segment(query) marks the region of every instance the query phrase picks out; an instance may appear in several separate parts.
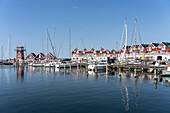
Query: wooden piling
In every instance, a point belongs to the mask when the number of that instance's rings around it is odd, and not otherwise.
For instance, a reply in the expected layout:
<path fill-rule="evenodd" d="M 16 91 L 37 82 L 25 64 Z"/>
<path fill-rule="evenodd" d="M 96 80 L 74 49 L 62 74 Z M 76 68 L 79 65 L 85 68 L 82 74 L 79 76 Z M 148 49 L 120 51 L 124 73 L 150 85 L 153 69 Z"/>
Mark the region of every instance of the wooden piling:
<path fill-rule="evenodd" d="M 88 73 L 88 65 L 86 65 L 86 73 Z"/>
<path fill-rule="evenodd" d="M 95 64 L 95 73 L 97 73 L 97 66 Z"/>
<path fill-rule="evenodd" d="M 157 80 L 154 80 L 155 88 L 156 90 L 157 88 Z"/>
<path fill-rule="evenodd" d="M 71 63 L 69 64 L 70 66 L 70 72 L 71 70 Z"/>
<path fill-rule="evenodd" d="M 77 73 L 79 69 L 79 67 L 78 62 L 77 64 Z"/>
<path fill-rule="evenodd" d="M 134 76 L 136 79 L 136 67 L 134 70 Z"/>
<path fill-rule="evenodd" d="M 121 76 L 121 69 L 119 67 L 119 76 Z"/>
<path fill-rule="evenodd" d="M 64 64 L 64 72 L 65 70 L 65 62 Z"/>
<path fill-rule="evenodd" d="M 157 77 L 157 70 L 155 68 L 154 73 L 154 80 L 155 80 L 159 79 Z"/>
<path fill-rule="evenodd" d="M 106 64 L 106 75 L 108 75 L 108 64 Z"/>

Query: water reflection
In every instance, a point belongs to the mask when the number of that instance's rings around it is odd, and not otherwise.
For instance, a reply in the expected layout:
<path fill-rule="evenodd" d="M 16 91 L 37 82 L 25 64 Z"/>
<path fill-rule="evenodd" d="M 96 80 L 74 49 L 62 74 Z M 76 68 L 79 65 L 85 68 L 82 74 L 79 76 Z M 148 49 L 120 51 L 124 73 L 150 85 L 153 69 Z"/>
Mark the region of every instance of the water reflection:
<path fill-rule="evenodd" d="M 18 66 L 16 67 L 17 69 L 17 80 L 19 81 L 23 81 L 24 79 L 24 66 Z"/>
<path fill-rule="evenodd" d="M 14 86 L 16 81 L 22 81 L 22 83 L 26 82 L 20 90 L 24 90 L 24 86 L 29 87 L 31 92 L 32 90 L 35 96 L 39 95 L 44 94 L 52 96 L 55 101 L 52 102 L 56 104 L 59 99 L 62 103 L 64 101 L 70 105 L 62 107 L 65 108 L 73 104 L 71 102 L 79 103 L 80 100 L 87 104 L 92 105 L 95 100 L 97 106 L 101 101 L 101 94 L 103 99 L 102 101 L 106 106 L 107 104 L 116 106 L 114 102 L 116 99 L 116 102 L 119 101 L 119 106 L 121 106 L 125 112 L 130 112 L 135 109 L 138 113 L 141 106 L 141 100 L 147 98 L 146 96 L 149 96 L 148 91 L 154 92 L 162 94 L 156 89 L 163 88 L 158 86 L 162 85 L 168 87 L 169 87 L 169 77 L 160 78 L 159 80 L 154 80 L 154 75 L 150 74 L 142 73 L 136 73 L 123 71 L 116 71 L 111 73 L 107 75 L 105 71 L 97 72 L 98 73 L 92 72 L 88 72 L 83 68 L 79 68 L 79 70 L 75 69 L 61 69 L 55 68 L 33 67 L 28 67 L 20 66 L 16 67 L 6 67 L 8 68 L 1 67 L 1 79 L 2 81 L 0 87 L 7 81 L 6 83 L 10 83 L 12 80 Z M 39 90 L 35 93 L 32 89 Z M 63 99 L 63 94 L 67 97 Z M 143 87 L 143 85 L 147 86 L 150 88 Z M 8 85 L 4 85 L 3 87 L 8 87 Z M 46 101 L 49 102 L 48 97 Z M 13 87 L 9 87 L 10 90 Z M 93 98 L 90 101 L 91 96 Z M 59 107 L 62 104 L 58 104 Z M 151 96 L 155 95 L 154 93 Z M 9 88 L 4 89 L 4 90 L 8 89 Z M 110 102 L 109 104 L 109 100 L 111 100 Z M 80 104 L 76 105 L 79 106 Z M 15 86 L 14 91 L 15 92 Z M 52 82 L 51 80 L 52 77 Z M 31 83 L 31 88 L 30 86 Z"/>
<path fill-rule="evenodd" d="M 127 112 L 128 111 L 133 107 L 133 110 L 135 106 L 135 109 L 138 111 L 139 110 L 138 105 L 138 98 L 142 97 L 141 96 L 141 92 L 142 88 L 143 80 L 152 80 L 153 84 L 154 84 L 154 88 L 157 89 L 158 81 L 156 80 L 154 80 L 154 75 L 149 75 L 137 73 L 121 72 L 119 72 L 118 77 L 119 75 L 119 80 L 121 92 L 122 101 L 124 106 L 124 108 Z M 129 103 L 134 103 L 132 104 Z M 132 82 L 133 81 L 135 82 Z M 134 107 L 133 106 L 134 104 Z"/>

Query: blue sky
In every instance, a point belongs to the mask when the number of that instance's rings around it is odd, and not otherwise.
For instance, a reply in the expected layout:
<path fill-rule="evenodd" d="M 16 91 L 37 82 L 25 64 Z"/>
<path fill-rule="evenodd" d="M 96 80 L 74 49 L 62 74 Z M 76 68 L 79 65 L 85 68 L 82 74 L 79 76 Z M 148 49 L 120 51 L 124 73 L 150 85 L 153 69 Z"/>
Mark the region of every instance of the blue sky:
<path fill-rule="evenodd" d="M 70 26 L 71 34 L 72 50 L 77 47 L 81 49 L 81 47 L 85 47 L 88 49 L 94 48 L 99 49 L 103 47 L 110 50 L 116 47 L 116 42 L 120 43 L 120 38 L 122 33 L 125 17 L 127 18 L 128 32 L 128 42 L 130 42 L 132 36 L 132 32 L 135 20 L 135 17 L 137 17 L 139 26 L 142 43 L 146 43 L 166 41 L 170 41 L 170 1 L 168 0 L 0 0 L 0 46 L 4 48 L 4 55 L 8 58 L 8 45 L 9 35 L 11 35 L 11 56 L 15 58 L 15 54 L 14 50 L 17 45 L 25 45 L 26 43 L 27 54 L 31 52 L 37 53 L 42 52 L 42 41 L 44 38 L 44 53 L 46 53 L 46 27 L 48 27 L 52 39 L 53 41 L 53 32 L 55 27 L 55 40 L 57 53 L 61 45 L 63 39 L 63 45 L 64 57 L 68 57 L 68 44 L 69 35 L 68 30 Z M 80 40 L 82 37 L 82 46 L 80 46 Z"/>

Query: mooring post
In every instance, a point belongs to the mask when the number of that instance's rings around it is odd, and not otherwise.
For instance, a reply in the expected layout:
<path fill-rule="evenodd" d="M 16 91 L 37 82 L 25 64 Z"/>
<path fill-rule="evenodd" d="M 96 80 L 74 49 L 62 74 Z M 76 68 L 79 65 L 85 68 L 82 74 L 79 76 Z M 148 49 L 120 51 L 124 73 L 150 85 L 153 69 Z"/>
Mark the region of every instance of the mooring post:
<path fill-rule="evenodd" d="M 64 64 L 64 72 L 65 70 L 65 62 Z"/>
<path fill-rule="evenodd" d="M 157 88 L 157 80 L 154 80 L 155 88 L 156 90 Z"/>
<path fill-rule="evenodd" d="M 134 70 L 134 76 L 136 79 L 136 67 Z"/>
<path fill-rule="evenodd" d="M 70 64 L 70 72 L 71 70 L 71 62 Z"/>
<path fill-rule="evenodd" d="M 97 73 L 97 66 L 95 64 L 95 73 Z"/>
<path fill-rule="evenodd" d="M 78 62 L 77 64 L 77 73 L 79 69 L 79 67 Z"/>
<path fill-rule="evenodd" d="M 59 65 L 59 72 L 60 70 L 60 63 Z"/>
<path fill-rule="evenodd" d="M 86 65 L 86 73 L 88 73 L 88 65 Z"/>
<path fill-rule="evenodd" d="M 121 68 L 119 68 L 119 76 L 121 76 Z"/>
<path fill-rule="evenodd" d="M 157 80 L 157 76 L 155 75 L 157 75 L 157 71 L 158 70 L 154 69 L 154 80 Z"/>
<path fill-rule="evenodd" d="M 106 64 L 106 75 L 108 75 L 108 64 Z"/>

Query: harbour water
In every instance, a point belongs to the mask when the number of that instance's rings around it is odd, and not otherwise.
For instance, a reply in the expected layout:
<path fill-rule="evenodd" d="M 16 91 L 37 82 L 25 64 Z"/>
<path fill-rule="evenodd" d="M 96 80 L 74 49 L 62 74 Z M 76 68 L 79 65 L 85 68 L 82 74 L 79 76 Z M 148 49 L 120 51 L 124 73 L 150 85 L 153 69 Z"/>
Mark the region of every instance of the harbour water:
<path fill-rule="evenodd" d="M 86 74 L 84 69 L 79 68 L 79 72 L 77 72 L 77 69 L 72 69 L 70 73 L 69 69 L 65 71 L 63 70 L 44 68 L 24 67 L 4 66 L 0 66 L 0 113 L 38 113 L 122 113 L 146 113 L 157 112 L 168 113 L 170 110 L 170 85 L 166 82 L 155 81 L 153 75 L 141 74 L 137 74 L 137 78 L 135 78 L 133 73 L 123 72 L 120 77 L 118 72 L 107 75 L 105 73 L 91 74 Z"/>

